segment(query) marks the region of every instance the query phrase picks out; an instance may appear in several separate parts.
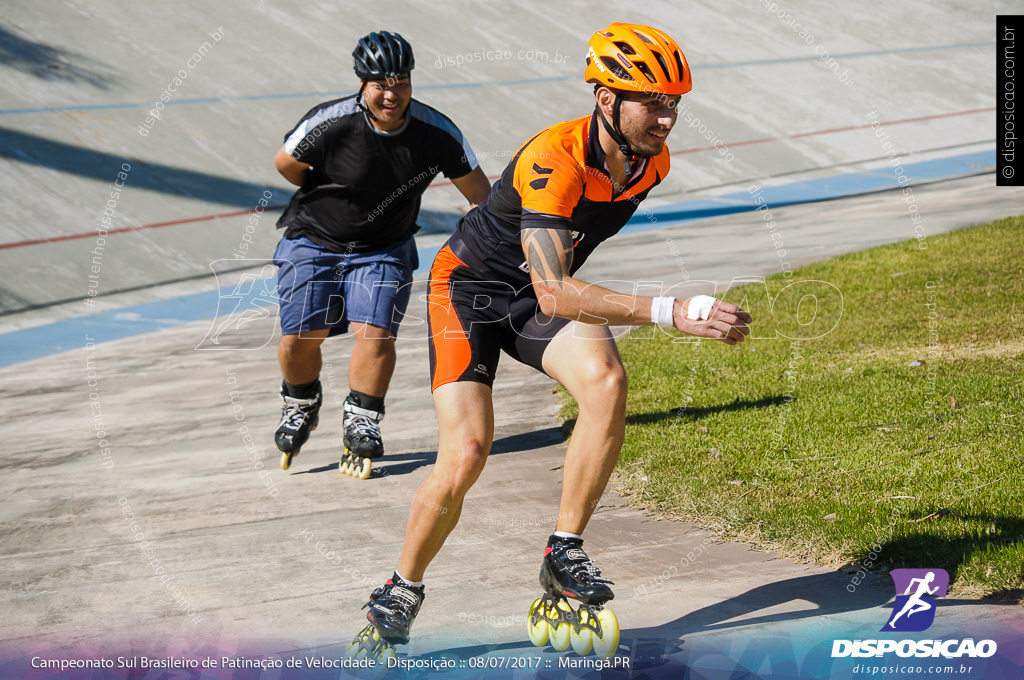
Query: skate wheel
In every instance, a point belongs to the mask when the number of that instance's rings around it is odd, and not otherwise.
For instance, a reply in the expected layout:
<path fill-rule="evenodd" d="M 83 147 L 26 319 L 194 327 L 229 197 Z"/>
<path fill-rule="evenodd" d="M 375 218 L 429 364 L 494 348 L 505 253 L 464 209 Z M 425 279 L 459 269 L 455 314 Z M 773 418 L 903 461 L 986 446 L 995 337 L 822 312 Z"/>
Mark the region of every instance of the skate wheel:
<path fill-rule="evenodd" d="M 614 655 L 618 648 L 620 636 L 620 630 L 617 618 L 613 612 L 607 609 L 604 609 L 597 613 L 596 619 L 600 625 L 602 631 L 600 636 L 593 636 L 593 650 L 598 657 L 603 659 L 608 658 Z"/>
<path fill-rule="evenodd" d="M 363 480 L 368 479 L 371 473 L 372 463 L 370 459 L 350 454 L 347 449 L 345 453 L 342 457 L 339 466 L 339 471 L 347 475 Z"/>
<path fill-rule="evenodd" d="M 381 639 L 378 633 L 372 624 L 366 626 L 354 639 L 347 649 L 345 655 L 349 658 L 355 660 L 374 659 L 374 665 L 366 670 L 368 671 L 357 675 L 362 678 L 380 678 L 387 669 L 389 660 L 395 658 L 395 650 L 389 643 Z"/>
<path fill-rule="evenodd" d="M 281 454 L 280 465 L 282 470 L 289 470 L 291 463 L 294 453 L 285 452 Z"/>
<path fill-rule="evenodd" d="M 567 602 L 559 601 L 556 608 L 562 612 L 552 612 L 552 619 L 558 618 L 559 622 L 551 630 L 549 634 L 549 641 L 552 647 L 557 651 L 561 652 L 569 648 L 570 644 L 570 636 L 574 626 L 565 619 L 573 616 L 571 608 Z"/>
<path fill-rule="evenodd" d="M 570 643 L 575 653 L 580 656 L 585 656 L 593 649 L 594 639 L 593 631 L 589 626 L 593 626 L 591 613 L 586 608 L 581 607 L 577 613 L 579 625 L 579 631 L 574 625 L 571 629 L 570 636 Z"/>
<path fill-rule="evenodd" d="M 542 616 L 544 611 L 537 611 L 543 609 L 544 605 L 544 601 L 541 597 L 534 601 L 529 610 L 527 625 L 528 627 L 528 637 L 531 643 L 535 646 L 542 647 L 547 643 L 550 631 L 550 626 L 547 620 Z M 536 616 L 536 623 L 534 620 Z"/>
<path fill-rule="evenodd" d="M 345 655 L 348 658 L 356 660 L 365 657 L 368 653 L 362 646 L 361 641 L 356 637 L 350 644 L 346 650 Z"/>

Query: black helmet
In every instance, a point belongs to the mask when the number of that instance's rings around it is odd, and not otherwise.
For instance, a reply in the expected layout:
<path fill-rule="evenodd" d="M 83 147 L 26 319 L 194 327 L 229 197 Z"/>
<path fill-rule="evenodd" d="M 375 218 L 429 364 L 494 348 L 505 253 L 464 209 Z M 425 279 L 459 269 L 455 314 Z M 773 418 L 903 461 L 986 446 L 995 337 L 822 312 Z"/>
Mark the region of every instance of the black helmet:
<path fill-rule="evenodd" d="M 355 74 L 360 78 L 366 80 L 380 80 L 397 77 L 410 72 L 415 65 L 413 52 L 411 46 L 401 35 L 387 31 L 381 31 L 372 33 L 360 39 L 353 53 Z"/>

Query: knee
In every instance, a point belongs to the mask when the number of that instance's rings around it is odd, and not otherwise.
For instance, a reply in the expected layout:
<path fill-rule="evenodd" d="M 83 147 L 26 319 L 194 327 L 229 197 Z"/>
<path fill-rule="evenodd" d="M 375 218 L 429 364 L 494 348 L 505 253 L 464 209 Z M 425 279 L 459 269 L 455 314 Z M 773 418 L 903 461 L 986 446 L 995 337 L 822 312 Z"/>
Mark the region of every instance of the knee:
<path fill-rule="evenodd" d="M 357 334 L 355 342 L 364 353 L 380 356 L 386 356 L 395 353 L 395 340 L 394 336 L 380 336 Z"/>
<path fill-rule="evenodd" d="M 319 350 L 320 345 L 324 339 L 320 338 L 307 338 L 300 335 L 284 335 L 281 339 L 279 347 L 280 352 L 289 357 L 298 357 L 298 358 L 315 355 Z"/>
<path fill-rule="evenodd" d="M 596 408 L 607 410 L 612 407 L 617 411 L 624 409 L 628 387 L 628 379 L 623 365 L 619 361 L 601 360 L 593 362 L 585 367 L 582 383 L 584 393 L 577 398 L 577 402 L 583 407 L 590 404 Z"/>
<path fill-rule="evenodd" d="M 456 498 L 464 497 L 481 473 L 485 465 L 490 448 L 483 442 L 473 438 L 469 438 L 458 442 L 448 450 L 443 452 L 444 464 L 435 469 L 442 474 L 445 485 L 450 495 Z"/>

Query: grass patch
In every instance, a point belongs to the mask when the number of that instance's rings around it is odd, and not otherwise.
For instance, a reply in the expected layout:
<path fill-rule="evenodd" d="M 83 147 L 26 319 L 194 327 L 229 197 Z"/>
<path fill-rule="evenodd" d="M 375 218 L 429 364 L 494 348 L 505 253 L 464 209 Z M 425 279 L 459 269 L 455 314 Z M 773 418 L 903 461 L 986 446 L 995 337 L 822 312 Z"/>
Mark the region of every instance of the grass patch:
<path fill-rule="evenodd" d="M 835 258 L 796 270 L 791 280 L 828 282 L 799 285 L 778 296 L 789 281 L 779 276 L 729 292 L 725 298 L 742 303 L 754 316 L 753 338 L 733 349 L 718 342 L 675 342 L 663 333 L 640 328 L 619 344 L 630 379 L 626 440 L 617 472 L 621 487 L 635 505 L 664 516 L 688 520 L 714 532 L 792 557 L 829 565 L 857 564 L 879 572 L 900 567 L 939 567 L 949 571 L 953 595 L 1024 598 L 1024 469 L 1019 432 L 1024 423 L 1024 216 L 929 238 L 923 251 L 914 240 Z M 576 406 L 563 391 L 565 418 L 576 418 Z M 778 301 L 770 311 L 768 293 Z"/>

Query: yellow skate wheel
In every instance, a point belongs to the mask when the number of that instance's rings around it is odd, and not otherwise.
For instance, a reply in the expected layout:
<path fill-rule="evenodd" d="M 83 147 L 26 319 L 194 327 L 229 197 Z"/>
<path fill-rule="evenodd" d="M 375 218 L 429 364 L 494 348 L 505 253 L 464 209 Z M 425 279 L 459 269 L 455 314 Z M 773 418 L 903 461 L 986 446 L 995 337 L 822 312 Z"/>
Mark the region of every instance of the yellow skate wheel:
<path fill-rule="evenodd" d="M 353 659 L 359 659 L 366 656 L 366 650 L 362 648 L 360 640 L 357 638 L 352 641 L 346 650 L 345 657 Z"/>
<path fill-rule="evenodd" d="M 352 474 L 362 480 L 368 479 L 371 473 L 372 464 L 370 459 L 363 458 L 361 468 L 356 468 L 354 462 L 353 466 L 353 470 Z"/>
<path fill-rule="evenodd" d="M 561 652 L 569 648 L 570 644 L 570 636 L 574 626 L 566 620 L 559 620 L 558 624 L 553 627 L 549 635 L 549 641 L 552 647 L 557 651 Z M 568 603 L 564 601 L 559 601 L 556 608 L 563 614 L 559 618 L 564 619 L 572 616 L 572 610 Z M 550 618 L 554 619 L 555 615 Z"/>
<path fill-rule="evenodd" d="M 293 456 L 293 453 L 283 452 L 280 461 L 280 465 L 282 470 L 289 470 Z"/>
<path fill-rule="evenodd" d="M 588 654 L 593 647 L 593 632 L 588 625 L 592 625 L 592 618 L 589 611 L 582 606 L 577 613 L 580 626 L 578 633 L 575 627 L 571 627 L 570 638 L 571 645 L 575 653 L 580 656 L 584 656 Z"/>
<path fill-rule="evenodd" d="M 374 660 L 374 665 L 367 669 L 368 673 L 360 673 L 357 677 L 377 679 L 381 677 L 387 669 L 389 658 L 394 658 L 395 652 L 393 646 L 380 638 L 379 634 L 370 623 L 358 633 L 346 650 L 346 656 L 355 661 L 370 659 Z"/>
<path fill-rule="evenodd" d="M 372 625 L 366 625 L 355 637 L 346 650 L 346 657 L 354 659 L 359 659 L 366 658 L 370 653 L 372 649 L 379 640 L 379 637 Z"/>
<path fill-rule="evenodd" d="M 542 597 L 534 601 L 529 610 L 527 625 L 528 627 L 528 637 L 531 643 L 535 646 L 542 647 L 547 643 L 550 631 L 550 626 L 547 620 L 540 616 L 544 612 L 537 610 L 542 610 L 544 603 Z M 538 620 L 534 624 L 534 618 L 537 614 Z"/>
<path fill-rule="evenodd" d="M 609 658 L 615 654 L 618 648 L 620 636 L 620 630 L 617 618 L 613 612 L 607 609 L 602 609 L 596 616 L 602 631 L 600 636 L 593 635 L 593 648 L 596 655 L 602 659 Z"/>

